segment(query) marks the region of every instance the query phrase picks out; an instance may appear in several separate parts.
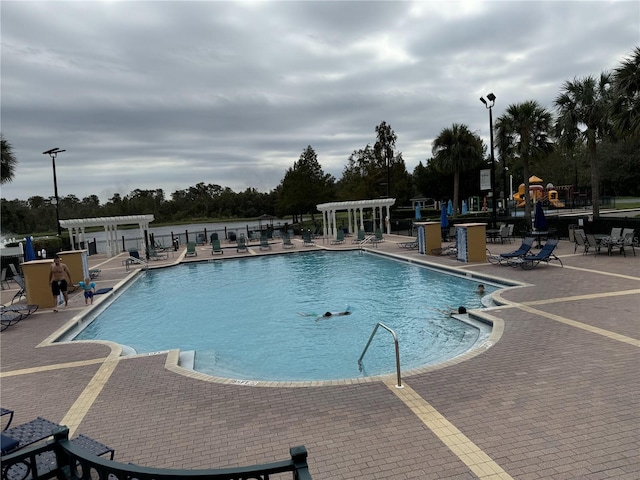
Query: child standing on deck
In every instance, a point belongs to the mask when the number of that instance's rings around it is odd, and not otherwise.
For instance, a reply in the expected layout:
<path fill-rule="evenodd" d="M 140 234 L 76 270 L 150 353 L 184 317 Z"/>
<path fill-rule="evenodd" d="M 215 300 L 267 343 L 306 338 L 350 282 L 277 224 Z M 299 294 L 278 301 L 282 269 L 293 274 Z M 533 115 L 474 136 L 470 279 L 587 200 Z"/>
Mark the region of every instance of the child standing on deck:
<path fill-rule="evenodd" d="M 88 304 L 89 299 L 92 305 L 93 303 L 93 298 L 95 291 L 96 284 L 89 279 L 91 278 L 85 278 L 84 281 L 78 282 L 78 285 L 83 289 L 84 293 L 85 304 Z"/>

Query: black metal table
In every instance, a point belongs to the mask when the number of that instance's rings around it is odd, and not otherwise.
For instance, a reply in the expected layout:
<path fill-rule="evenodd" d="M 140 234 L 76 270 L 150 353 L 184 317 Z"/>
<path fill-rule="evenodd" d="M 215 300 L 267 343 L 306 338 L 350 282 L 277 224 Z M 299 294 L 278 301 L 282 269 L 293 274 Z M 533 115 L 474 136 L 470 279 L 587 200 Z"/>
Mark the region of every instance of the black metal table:
<path fill-rule="evenodd" d="M 526 237 L 527 236 L 533 237 L 537 239 L 537 243 L 534 248 L 541 248 L 541 238 L 544 237 L 546 241 L 548 238 L 555 237 L 557 233 L 557 229 L 551 228 L 544 231 L 531 231 L 526 233 Z"/>

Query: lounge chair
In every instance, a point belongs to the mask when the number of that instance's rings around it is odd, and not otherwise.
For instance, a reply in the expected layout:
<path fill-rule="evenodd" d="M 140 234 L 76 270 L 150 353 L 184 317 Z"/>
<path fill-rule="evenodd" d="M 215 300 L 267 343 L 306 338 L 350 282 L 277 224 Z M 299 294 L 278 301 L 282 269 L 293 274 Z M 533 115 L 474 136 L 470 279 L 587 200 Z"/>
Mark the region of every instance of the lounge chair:
<path fill-rule="evenodd" d="M 151 247 L 149 247 L 149 251 L 148 252 L 150 261 L 151 260 L 164 260 L 168 259 L 169 254 L 167 252 L 163 252 L 161 253 L 157 252 L 155 248 Z"/>
<path fill-rule="evenodd" d="M 12 311 L 5 311 L 3 310 L 0 314 L 0 331 L 3 331 L 12 326 L 18 323 L 24 317 L 20 313 Z"/>
<path fill-rule="evenodd" d="M 344 230 L 340 229 L 338 229 L 336 233 L 336 238 L 332 240 L 331 240 L 330 244 L 341 244 L 345 242 Z"/>
<path fill-rule="evenodd" d="M 128 249 L 129 256 L 133 258 L 140 259 L 139 251 L 136 249 Z"/>
<path fill-rule="evenodd" d="M 310 230 L 306 230 L 302 232 L 303 242 L 303 246 L 313 246 L 315 245 L 312 239 L 311 232 Z"/>
<path fill-rule="evenodd" d="M 373 240 L 374 243 L 383 242 L 384 240 L 382 230 L 379 228 L 378 227 L 375 231 L 375 236 Z"/>
<path fill-rule="evenodd" d="M 295 248 L 295 246 L 291 241 L 290 235 L 288 232 L 284 232 L 282 237 L 283 239 L 283 248 Z"/>
<path fill-rule="evenodd" d="M 397 245 L 401 248 L 410 249 L 408 250 L 417 249 L 418 247 L 418 243 L 417 239 L 412 241 L 406 242 L 398 242 Z"/>
<path fill-rule="evenodd" d="M 13 280 L 18 284 L 19 288 L 19 289 L 16 293 L 12 299 L 11 303 L 13 304 L 14 302 L 19 301 L 21 297 L 26 296 L 26 287 L 24 279 L 21 275 L 16 273 L 13 277 Z"/>
<path fill-rule="evenodd" d="M 220 253 L 218 254 L 222 254 L 224 253 L 222 248 L 221 247 L 220 240 L 217 238 L 212 238 L 211 241 L 211 253 L 213 254 Z"/>
<path fill-rule="evenodd" d="M 238 253 L 243 252 L 247 252 L 248 250 L 245 237 L 242 234 L 236 238 L 237 245 L 236 249 Z"/>
<path fill-rule="evenodd" d="M 529 253 L 534 241 L 534 237 L 525 237 L 522 243 L 518 249 L 514 251 L 506 253 L 495 255 L 488 255 L 487 259 L 490 263 L 495 264 L 516 266 L 520 264 L 520 259 Z"/>
<path fill-rule="evenodd" d="M 361 229 L 359 229 L 357 233 L 357 237 L 352 240 L 352 243 L 360 243 L 364 241 L 366 237 L 365 231 Z"/>
<path fill-rule="evenodd" d="M 194 242 L 188 242 L 186 251 L 185 256 L 197 256 L 196 247 L 196 243 Z"/>
<path fill-rule="evenodd" d="M 260 250 L 269 250 L 271 249 L 271 245 L 269 244 L 268 239 L 266 234 L 260 236 Z"/>
<path fill-rule="evenodd" d="M 563 268 L 563 263 L 553 252 L 558 244 L 558 239 L 549 239 L 538 253 L 534 255 L 527 255 L 520 258 L 518 262 L 523 269 L 530 270 L 536 267 L 541 262 L 546 262 L 547 264 L 552 260 L 558 260 Z"/>

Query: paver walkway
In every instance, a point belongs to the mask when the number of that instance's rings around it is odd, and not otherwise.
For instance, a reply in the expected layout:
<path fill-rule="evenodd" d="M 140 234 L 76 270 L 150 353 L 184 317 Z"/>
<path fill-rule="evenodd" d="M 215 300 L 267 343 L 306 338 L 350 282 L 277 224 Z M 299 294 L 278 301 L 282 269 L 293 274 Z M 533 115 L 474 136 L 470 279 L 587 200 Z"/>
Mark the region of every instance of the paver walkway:
<path fill-rule="evenodd" d="M 408 239 L 388 235 L 376 250 L 426 261 L 482 279 L 504 278 L 524 285 L 504 290 L 495 297 L 505 305 L 482 312 L 494 321 L 497 341 L 489 348 L 462 361 L 403 378 L 404 389 L 397 389 L 394 376 L 363 383 L 303 387 L 257 386 L 217 382 L 178 372 L 175 353 L 119 358 L 119 351 L 106 344 L 84 343 L 48 345 L 48 339 L 73 318 L 88 311 L 80 294 L 71 297 L 70 307 L 57 314 L 42 310 L 1 334 L 1 406 L 16 410 L 15 425 L 41 415 L 115 447 L 117 461 L 166 468 L 211 468 L 267 462 L 287 458 L 290 445 L 305 445 L 309 452 L 309 465 L 314 479 L 505 478 L 531 479 L 600 478 L 640 479 L 640 256 L 602 256 L 573 254 L 573 245 L 563 240 L 557 252 L 566 266 L 541 265 L 532 271 L 486 264 L 461 264 L 448 257 L 423 256 L 395 245 Z M 98 255 L 89 257 L 91 267 L 102 268 L 99 287 L 115 286 L 127 276 L 121 257 L 113 259 Z M 151 265 L 213 258 L 208 247 L 198 247 L 198 256 L 186 259 L 179 254 Z M 282 253 L 281 245 L 274 245 L 270 252 L 252 248 L 245 255 Z M 493 253 L 516 249 L 513 245 L 488 245 Z M 313 248 L 350 248 L 354 245 L 331 246 L 326 239 Z M 225 248 L 224 258 L 238 255 L 233 248 Z M 2 291 L 2 302 L 10 301 L 11 291 Z M 295 250 L 305 249 L 299 241 Z"/>

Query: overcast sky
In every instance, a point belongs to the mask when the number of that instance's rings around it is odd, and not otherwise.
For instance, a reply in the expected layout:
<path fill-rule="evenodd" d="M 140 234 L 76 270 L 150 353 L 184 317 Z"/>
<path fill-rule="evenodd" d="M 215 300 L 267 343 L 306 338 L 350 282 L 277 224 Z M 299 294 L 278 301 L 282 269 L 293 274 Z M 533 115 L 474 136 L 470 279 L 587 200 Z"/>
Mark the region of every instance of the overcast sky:
<path fill-rule="evenodd" d="M 264 193 L 274 189 L 308 144 L 313 147 L 324 170 L 339 179 L 350 153 L 375 142 L 375 127 L 384 120 L 393 128 L 408 171 L 431 156 L 431 142 L 443 128 L 462 122 L 488 142 L 489 115 L 479 98 L 493 91 L 497 98 L 493 114 L 497 118 L 508 105 L 534 99 L 551 110 L 564 81 L 612 69 L 640 43 L 640 1 L 543 2 L 539 1 L 470 2 L 206 1 L 1 1 L 1 129 L 19 161 L 13 182 L 2 186 L 1 197 L 11 200 L 53 196 L 52 160 L 41 152 L 56 147 L 67 149 L 56 160 L 59 196 L 74 195 L 81 199 L 95 193 L 104 204 L 116 192 L 125 195 L 136 189 L 163 189 L 166 196 L 201 182 L 217 184 L 240 192 L 251 186 Z"/>

